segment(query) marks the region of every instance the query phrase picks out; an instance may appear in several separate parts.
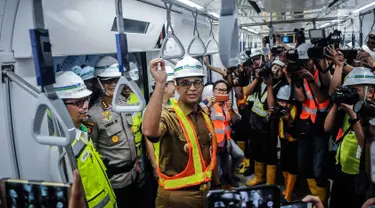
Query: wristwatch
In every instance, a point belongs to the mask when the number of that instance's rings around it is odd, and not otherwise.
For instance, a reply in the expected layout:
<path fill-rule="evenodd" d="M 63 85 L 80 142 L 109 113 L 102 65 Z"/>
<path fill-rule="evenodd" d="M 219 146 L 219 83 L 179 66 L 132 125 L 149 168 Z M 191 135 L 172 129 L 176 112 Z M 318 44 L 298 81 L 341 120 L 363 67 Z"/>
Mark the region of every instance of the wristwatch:
<path fill-rule="evenodd" d="M 359 120 L 360 122 L 359 118 L 355 118 L 357 119 L 350 119 L 348 120 L 350 125 L 352 125 L 358 122 Z"/>

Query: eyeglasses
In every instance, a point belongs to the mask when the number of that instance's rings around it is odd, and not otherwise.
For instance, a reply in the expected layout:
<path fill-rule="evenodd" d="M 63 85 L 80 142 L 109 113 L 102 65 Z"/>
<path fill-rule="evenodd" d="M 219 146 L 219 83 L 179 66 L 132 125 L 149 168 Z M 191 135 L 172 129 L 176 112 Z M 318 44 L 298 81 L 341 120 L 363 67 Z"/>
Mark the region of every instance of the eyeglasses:
<path fill-rule="evenodd" d="M 85 104 L 86 102 L 90 102 L 90 97 L 86 97 L 86 98 L 81 99 L 69 102 L 64 102 L 66 106 L 67 105 L 74 105 L 80 108 L 82 108 Z"/>
<path fill-rule="evenodd" d="M 219 92 L 223 93 L 227 93 L 228 90 L 223 88 L 213 88 Z"/>
<path fill-rule="evenodd" d="M 203 84 L 203 80 L 195 80 L 191 82 L 192 81 L 186 80 L 184 80 L 178 83 L 178 85 L 182 87 L 191 87 L 191 85 L 194 85 L 194 87 L 201 87 Z"/>
<path fill-rule="evenodd" d="M 104 84 L 108 84 L 117 83 L 119 79 L 120 78 L 113 78 L 111 79 L 106 80 L 102 80 L 100 81 Z"/>

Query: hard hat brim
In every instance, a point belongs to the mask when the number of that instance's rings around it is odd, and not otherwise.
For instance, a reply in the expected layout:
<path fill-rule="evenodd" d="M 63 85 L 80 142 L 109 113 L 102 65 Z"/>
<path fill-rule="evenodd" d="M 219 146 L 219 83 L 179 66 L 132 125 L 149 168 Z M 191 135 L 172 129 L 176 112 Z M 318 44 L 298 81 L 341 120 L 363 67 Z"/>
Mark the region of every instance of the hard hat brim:
<path fill-rule="evenodd" d="M 121 73 L 119 72 L 109 72 L 104 75 L 106 76 L 97 76 L 102 80 L 107 80 L 115 78 L 117 78 L 121 77 Z"/>
<path fill-rule="evenodd" d="M 205 77 L 205 75 L 201 73 L 189 73 L 189 74 L 177 76 L 173 77 L 176 79 L 180 78 L 195 77 L 203 77 L 201 78 Z"/>
<path fill-rule="evenodd" d="M 63 96 L 59 95 L 59 92 L 58 95 L 61 100 L 62 99 L 79 99 L 87 97 L 91 95 L 92 93 L 92 91 L 87 89 L 85 89 L 81 91 L 70 96 Z"/>

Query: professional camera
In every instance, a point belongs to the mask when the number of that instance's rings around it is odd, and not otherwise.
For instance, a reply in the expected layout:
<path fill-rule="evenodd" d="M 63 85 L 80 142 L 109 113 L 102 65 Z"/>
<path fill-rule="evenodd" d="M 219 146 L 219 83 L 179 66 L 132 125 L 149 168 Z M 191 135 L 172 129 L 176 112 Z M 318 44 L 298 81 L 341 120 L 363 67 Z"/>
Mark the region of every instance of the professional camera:
<path fill-rule="evenodd" d="M 268 62 L 267 62 L 263 65 L 264 66 L 260 68 L 259 72 L 259 76 L 265 78 L 267 78 L 272 72 L 272 67 L 270 63 Z"/>
<path fill-rule="evenodd" d="M 327 52 L 326 47 L 330 45 L 334 45 L 334 48 L 339 48 L 339 45 L 342 39 L 341 36 L 341 31 L 335 30 L 326 37 L 325 34 L 325 30 L 323 29 L 313 29 L 309 30 L 309 35 L 311 42 L 314 46 L 313 48 L 308 49 L 308 55 L 310 59 L 324 59 L 326 56 Z"/>
<path fill-rule="evenodd" d="M 375 103 L 373 102 L 371 102 L 357 101 L 354 106 L 353 109 L 354 112 L 361 115 L 365 118 L 375 118 Z"/>
<path fill-rule="evenodd" d="M 359 100 L 359 96 L 358 92 L 354 88 L 346 86 L 343 86 L 339 88 L 331 97 L 332 102 L 338 104 L 345 103 L 343 104 L 354 105 Z"/>
<path fill-rule="evenodd" d="M 280 116 L 278 117 L 282 117 L 286 115 L 287 114 L 288 114 L 289 109 L 285 107 L 281 106 L 275 106 L 274 110 L 274 114 Z"/>
<path fill-rule="evenodd" d="M 295 49 L 289 49 L 286 54 L 286 58 L 288 61 L 287 68 L 287 72 L 290 73 L 296 72 L 302 70 L 302 68 L 301 64 L 298 59 L 299 59 L 298 51 Z"/>
<path fill-rule="evenodd" d="M 272 57 L 273 56 L 277 56 L 281 54 L 281 53 L 285 51 L 284 47 L 280 46 L 276 47 L 273 47 L 271 50 Z"/>

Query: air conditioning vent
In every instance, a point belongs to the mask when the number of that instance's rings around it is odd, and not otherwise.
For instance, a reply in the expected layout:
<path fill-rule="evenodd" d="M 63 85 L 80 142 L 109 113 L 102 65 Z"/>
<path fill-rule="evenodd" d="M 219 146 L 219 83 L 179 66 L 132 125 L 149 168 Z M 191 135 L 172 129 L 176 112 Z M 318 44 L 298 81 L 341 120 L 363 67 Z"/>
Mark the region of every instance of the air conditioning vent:
<path fill-rule="evenodd" d="M 133 33 L 142 34 L 146 34 L 149 26 L 150 22 L 146 22 L 137 20 L 127 19 L 124 18 L 123 20 L 125 31 L 125 33 Z M 115 17 L 113 23 L 111 31 L 117 31 L 117 17 Z"/>

